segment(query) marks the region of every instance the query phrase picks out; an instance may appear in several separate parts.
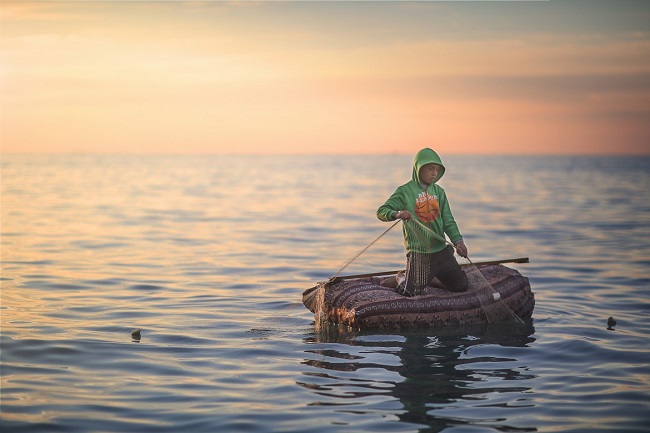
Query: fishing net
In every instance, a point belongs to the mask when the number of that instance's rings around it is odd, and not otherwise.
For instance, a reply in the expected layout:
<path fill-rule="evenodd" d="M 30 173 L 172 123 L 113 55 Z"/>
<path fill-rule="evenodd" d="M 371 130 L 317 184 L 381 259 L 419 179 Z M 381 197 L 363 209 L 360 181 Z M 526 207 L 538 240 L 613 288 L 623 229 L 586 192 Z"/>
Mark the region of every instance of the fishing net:
<path fill-rule="evenodd" d="M 488 323 L 494 323 L 506 319 L 521 323 L 523 322 L 501 298 L 500 293 L 492 286 L 479 267 L 475 265 L 468 257 L 462 258 L 455 256 L 461 258 L 463 276 L 456 276 L 458 282 L 466 278 L 466 286 L 474 291 L 486 316 Z M 411 253 L 407 269 L 405 287 L 407 294 L 418 295 L 422 288 L 428 284 L 432 284 L 432 277 L 439 276 L 448 276 L 458 269 L 457 263 L 453 264 L 446 260 L 435 260 L 432 254 L 425 254 Z M 452 244 L 416 219 L 412 219 L 404 222 L 406 236 L 420 245 L 429 245 L 433 248 L 435 242 L 441 242 L 447 245 L 447 248 L 454 248 Z M 449 290 L 455 291 L 460 287 L 445 287 Z M 439 284 L 443 282 L 434 280 L 433 284 Z"/>
<path fill-rule="evenodd" d="M 355 264 L 362 263 L 364 267 L 356 269 L 361 273 L 361 270 L 366 271 L 370 268 L 376 270 L 385 270 L 380 267 L 386 264 L 386 256 L 392 248 L 388 248 L 385 244 L 385 236 L 396 226 L 401 222 L 398 220 L 377 237 L 364 248 L 345 262 L 336 273 L 326 282 L 318 282 L 314 312 L 316 331 L 319 332 L 326 327 L 328 323 L 324 308 L 325 302 L 325 292 L 326 286 L 340 276 L 343 271 L 350 268 Z M 382 239 L 384 243 L 380 242 Z"/>
<path fill-rule="evenodd" d="M 442 260 L 435 253 L 411 252 L 407 261 L 406 270 L 396 275 L 396 291 L 406 296 L 418 296 L 426 286 L 443 287 L 448 290 L 460 291 L 466 286 L 473 292 L 480 303 L 488 323 L 507 321 L 523 322 L 501 298 L 500 294 L 490 283 L 479 267 L 473 264 L 470 259 L 451 254 L 442 254 L 446 258 Z M 328 323 L 324 308 L 326 286 L 340 276 L 343 271 L 350 268 L 352 264 L 361 262 L 372 267 L 372 261 L 377 261 L 377 251 L 384 252 L 388 251 L 380 240 L 386 240 L 386 234 L 399 224 L 399 219 L 358 253 L 345 262 L 335 275 L 327 282 L 319 283 L 316 296 L 315 323 L 318 332 Z M 404 235 L 410 242 L 436 249 L 443 245 L 453 248 L 452 244 L 416 219 L 403 221 Z M 460 287 L 446 287 L 441 281 L 458 283 Z M 459 261 L 463 269 L 459 268 Z"/>
<path fill-rule="evenodd" d="M 324 308 L 324 302 L 326 283 L 322 282 L 318 284 L 316 298 L 315 308 L 314 312 L 315 326 L 317 332 L 319 332 L 326 327 L 328 323 Z"/>
<path fill-rule="evenodd" d="M 476 289 L 476 295 L 486 316 L 488 323 L 493 323 L 503 321 L 504 316 L 509 321 L 513 321 L 521 324 L 525 323 L 506 303 L 501 297 L 500 293 L 494 289 L 480 269 L 480 268 L 473 264 L 469 258 L 464 258 L 466 262 L 463 267 L 468 279 L 469 287 Z"/>

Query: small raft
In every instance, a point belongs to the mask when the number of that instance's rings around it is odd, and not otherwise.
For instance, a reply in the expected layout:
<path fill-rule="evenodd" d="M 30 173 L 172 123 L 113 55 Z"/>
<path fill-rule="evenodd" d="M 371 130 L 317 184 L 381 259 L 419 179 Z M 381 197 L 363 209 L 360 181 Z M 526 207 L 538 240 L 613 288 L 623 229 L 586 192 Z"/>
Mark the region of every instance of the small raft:
<path fill-rule="evenodd" d="M 381 284 L 389 277 L 379 276 L 369 276 L 351 279 L 343 278 L 336 278 L 306 290 L 303 294 L 303 304 L 311 311 L 315 313 L 320 309 L 328 322 L 348 326 L 359 329 L 396 329 L 419 328 L 481 324 L 512 320 L 513 313 L 522 319 L 530 318 L 533 312 L 535 301 L 528 279 L 515 270 L 500 264 L 476 266 L 473 271 L 479 270 L 490 286 L 488 294 L 484 288 L 470 286 L 466 292 L 457 293 L 430 286 L 425 287 L 422 294 L 414 297 L 406 297 Z M 463 268 L 467 274 L 469 269 Z"/>

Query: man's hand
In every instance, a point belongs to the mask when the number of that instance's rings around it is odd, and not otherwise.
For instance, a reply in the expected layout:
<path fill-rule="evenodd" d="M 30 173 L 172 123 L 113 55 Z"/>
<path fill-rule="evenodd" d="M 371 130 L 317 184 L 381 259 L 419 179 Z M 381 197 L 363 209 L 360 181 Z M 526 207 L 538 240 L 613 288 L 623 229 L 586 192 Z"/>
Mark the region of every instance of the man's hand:
<path fill-rule="evenodd" d="M 454 244 L 454 246 L 458 255 L 462 257 L 466 258 L 468 257 L 468 253 L 466 245 L 464 243 L 462 239 Z"/>
<path fill-rule="evenodd" d="M 412 219 L 412 216 L 410 212 L 406 210 L 402 210 L 395 213 L 395 218 L 398 219 L 404 220 L 408 220 Z"/>

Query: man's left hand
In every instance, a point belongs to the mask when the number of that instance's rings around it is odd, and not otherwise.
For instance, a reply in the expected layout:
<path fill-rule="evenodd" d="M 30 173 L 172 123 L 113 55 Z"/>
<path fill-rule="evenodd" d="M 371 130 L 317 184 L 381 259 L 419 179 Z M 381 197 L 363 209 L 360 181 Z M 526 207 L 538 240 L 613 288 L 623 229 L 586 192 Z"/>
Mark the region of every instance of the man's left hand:
<path fill-rule="evenodd" d="M 468 257 L 468 253 L 466 245 L 465 245 L 463 240 L 460 240 L 454 244 L 454 246 L 458 255 L 462 257 L 466 258 Z"/>

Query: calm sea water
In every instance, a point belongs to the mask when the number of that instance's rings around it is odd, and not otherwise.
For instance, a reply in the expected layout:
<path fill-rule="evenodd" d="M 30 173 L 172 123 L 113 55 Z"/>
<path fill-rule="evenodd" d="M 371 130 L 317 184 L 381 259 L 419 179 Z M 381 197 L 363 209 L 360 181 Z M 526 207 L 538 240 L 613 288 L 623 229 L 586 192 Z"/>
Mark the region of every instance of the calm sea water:
<path fill-rule="evenodd" d="M 312 314 L 301 303 L 302 291 L 335 274 L 342 264 L 379 236 L 390 225 L 375 220 L 375 210 L 399 184 L 410 178 L 411 157 L 42 156 L 10 155 L 2 156 L 1 430 L 16 432 L 426 432 L 642 432 L 650 426 L 650 157 L 446 157 L 447 172 L 442 181 L 474 261 L 530 256 L 531 264 L 512 265 L 529 278 L 537 300 L 533 319 L 522 326 L 512 324 L 388 333 L 362 332 L 331 327 L 316 331 Z M 383 237 L 345 272 L 399 269 L 405 264 L 399 227 Z M 618 320 L 615 329 L 606 328 L 609 315 Z M 133 329 L 141 329 L 141 339 L 132 339 Z"/>

